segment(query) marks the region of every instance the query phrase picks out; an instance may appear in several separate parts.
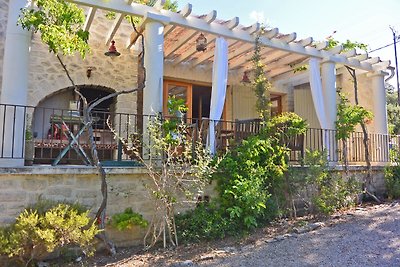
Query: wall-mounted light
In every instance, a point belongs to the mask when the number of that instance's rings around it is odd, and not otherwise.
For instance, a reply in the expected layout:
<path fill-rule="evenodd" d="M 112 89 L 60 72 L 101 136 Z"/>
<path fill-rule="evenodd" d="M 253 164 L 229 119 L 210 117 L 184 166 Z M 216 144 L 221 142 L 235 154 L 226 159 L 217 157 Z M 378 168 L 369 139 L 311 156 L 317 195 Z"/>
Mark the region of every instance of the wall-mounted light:
<path fill-rule="evenodd" d="M 115 41 L 113 40 L 112 39 L 111 44 L 107 52 L 105 52 L 105 55 L 113 58 L 114 57 L 120 56 L 120 54 L 117 50 L 115 45 Z"/>
<path fill-rule="evenodd" d="M 204 36 L 202 32 L 196 40 L 196 49 L 198 52 L 202 51 L 202 52 L 206 51 L 207 47 L 207 40 L 205 36 Z"/>
<path fill-rule="evenodd" d="M 96 70 L 96 68 L 91 66 L 87 67 L 86 71 L 86 75 L 88 79 L 91 77 L 92 71 Z"/>

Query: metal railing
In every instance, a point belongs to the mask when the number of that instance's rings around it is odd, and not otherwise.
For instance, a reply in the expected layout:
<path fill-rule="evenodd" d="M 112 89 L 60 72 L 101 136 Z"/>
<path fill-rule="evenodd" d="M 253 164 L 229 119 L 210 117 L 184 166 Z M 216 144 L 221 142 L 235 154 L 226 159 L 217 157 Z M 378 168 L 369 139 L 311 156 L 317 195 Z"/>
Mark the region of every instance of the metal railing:
<path fill-rule="evenodd" d="M 80 111 L 61 109 L 0 104 L 0 158 L 33 160 L 34 164 L 51 164 L 65 151 L 59 160 L 59 164 L 84 164 L 82 153 L 89 156 L 88 130 L 84 129 L 82 115 Z M 134 135 L 142 137 L 145 126 L 151 117 L 125 113 L 119 113 L 101 110 L 96 110 L 92 112 L 93 122 L 93 133 L 99 157 L 102 161 L 121 161 L 134 159 L 119 140 L 128 140 Z M 207 145 L 214 143 L 217 151 L 225 151 L 237 145 L 244 139 L 259 133 L 262 129 L 263 125 L 260 120 L 213 121 L 206 118 L 198 119 L 183 119 L 190 126 L 192 133 L 190 141 L 200 141 Z M 343 162 L 343 143 L 336 140 L 336 130 L 330 130 L 309 128 L 304 135 L 300 135 L 284 141 L 290 150 L 290 161 L 299 162 L 304 156 L 306 150 L 326 151 L 328 160 L 332 162 Z M 368 137 L 368 145 L 371 162 L 389 162 L 389 149 L 400 149 L 400 136 L 394 136 L 370 133 Z M 359 132 L 353 132 L 346 142 L 347 146 L 347 161 L 351 164 L 362 164 L 365 160 L 365 146 L 363 141 L 364 135 Z M 210 125 L 214 126 L 214 139 L 210 135 Z"/>

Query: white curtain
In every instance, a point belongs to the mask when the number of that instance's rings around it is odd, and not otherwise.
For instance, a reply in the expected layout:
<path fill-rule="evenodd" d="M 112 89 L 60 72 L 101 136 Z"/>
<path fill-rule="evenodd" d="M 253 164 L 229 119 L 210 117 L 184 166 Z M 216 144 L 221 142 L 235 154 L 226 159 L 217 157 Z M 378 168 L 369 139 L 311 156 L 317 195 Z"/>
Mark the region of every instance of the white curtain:
<path fill-rule="evenodd" d="M 310 78 L 309 76 L 312 97 L 317 117 L 319 121 L 320 125 L 323 130 L 328 129 L 328 125 L 327 118 L 324 106 L 324 102 L 323 93 L 320 70 L 320 61 L 315 58 L 310 58 L 309 63 L 310 71 L 309 69 Z M 323 145 L 325 149 L 326 149 L 328 153 L 328 158 L 330 153 L 329 131 L 324 131 L 323 140 Z"/>
<path fill-rule="evenodd" d="M 311 58 L 309 61 L 310 71 L 309 69 L 310 79 L 310 83 L 311 91 L 315 109 L 320 125 L 322 129 L 327 129 L 328 125 L 327 124 L 327 118 L 325 112 L 324 104 L 323 99 L 322 86 L 320 70 L 320 64 L 319 60 L 315 58 Z"/>
<path fill-rule="evenodd" d="M 226 40 L 221 37 L 216 38 L 216 43 L 214 55 L 213 69 L 212 78 L 212 91 L 211 95 L 210 116 L 209 130 L 208 134 L 207 143 L 211 154 L 215 153 L 216 146 L 215 139 L 215 131 L 216 121 L 221 119 L 222 114 L 225 101 L 228 73 L 228 45 Z"/>

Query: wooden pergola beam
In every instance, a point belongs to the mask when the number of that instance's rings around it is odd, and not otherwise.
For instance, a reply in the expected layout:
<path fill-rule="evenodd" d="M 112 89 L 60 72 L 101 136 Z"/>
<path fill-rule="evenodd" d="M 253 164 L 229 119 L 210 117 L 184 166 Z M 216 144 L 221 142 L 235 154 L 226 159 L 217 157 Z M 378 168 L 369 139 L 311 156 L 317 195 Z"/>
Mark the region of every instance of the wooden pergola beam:
<path fill-rule="evenodd" d="M 210 23 L 191 15 L 184 17 L 181 14 L 167 10 L 158 10 L 152 7 L 148 7 L 140 4 L 134 3 L 127 5 L 125 1 L 121 0 L 100 1 L 96 0 L 68 0 L 81 5 L 117 12 L 118 13 L 144 17 L 148 13 L 159 13 L 159 14 L 169 18 L 169 23 L 175 25 L 202 32 L 220 36 L 229 39 L 251 43 L 255 42 L 254 36 L 245 31 L 236 28 L 232 30 L 225 25 L 214 22 L 215 23 Z M 354 65 L 354 61 L 349 61 L 345 56 L 334 54 L 328 51 L 320 51 L 317 49 L 310 47 L 304 47 L 300 44 L 294 43 L 286 43 L 282 41 L 274 39 L 269 39 L 265 37 L 261 37 L 260 40 L 261 45 L 270 48 L 322 59 L 325 58 L 330 58 L 330 60 L 338 64 L 343 64 L 356 67 L 368 71 L 374 71 L 371 64 L 364 62 L 358 66 L 358 64 Z"/>
<path fill-rule="evenodd" d="M 191 39 L 200 33 L 197 32 L 199 31 L 189 30 L 188 29 L 188 33 L 184 36 L 180 36 L 179 40 L 173 44 L 175 45 L 171 47 L 165 49 L 165 57 L 169 57 L 172 53 L 176 51 L 184 45 Z M 211 23 L 215 20 L 217 16 L 217 12 L 214 10 L 210 12 L 204 19 L 207 23 Z"/>
<path fill-rule="evenodd" d="M 94 19 L 97 9 L 96 7 L 91 7 L 89 10 L 88 14 L 86 18 L 86 20 L 84 25 L 84 29 L 85 31 L 89 31 L 90 29 L 90 27 Z"/>
<path fill-rule="evenodd" d="M 297 37 L 297 34 L 294 32 L 280 37 L 279 38 L 275 37 L 275 38 L 280 40 L 281 41 L 286 43 L 290 43 L 294 41 Z"/>
<path fill-rule="evenodd" d="M 127 14 L 121 13 L 119 13 L 116 18 L 111 29 L 107 35 L 108 36 L 106 39 L 106 46 L 108 46 L 114 38 L 114 37 L 122 22 L 126 15 Z M 128 5 L 132 4 L 133 0 L 126 0 L 126 4 Z"/>

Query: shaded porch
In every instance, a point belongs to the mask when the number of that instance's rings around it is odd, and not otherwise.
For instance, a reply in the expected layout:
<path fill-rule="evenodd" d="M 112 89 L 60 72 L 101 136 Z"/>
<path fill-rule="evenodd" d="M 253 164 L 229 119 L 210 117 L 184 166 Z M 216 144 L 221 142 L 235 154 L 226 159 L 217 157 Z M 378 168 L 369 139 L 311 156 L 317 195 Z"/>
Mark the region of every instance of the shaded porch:
<path fill-rule="evenodd" d="M 67 132 L 66 125 L 72 134 L 76 135 L 82 124 L 81 116 L 69 110 L 10 105 L 0 105 L 0 112 L 15 118 L 23 114 L 25 119 L 24 123 L 27 129 L 39 129 L 33 124 L 39 125 L 45 134 L 39 135 L 36 131 L 26 130 L 22 140 L 25 144 L 25 151 L 12 151 L 8 153 L 4 148 L 7 144 L 7 140 L 3 138 L 0 142 L 0 158 L 7 159 L 24 159 L 28 165 L 30 159 L 35 164 L 52 164 L 60 153 L 73 141 Z M 141 140 L 143 134 L 141 123 L 154 119 L 154 116 L 145 116 L 136 114 L 96 111 L 94 117 L 97 121 L 94 125 L 94 136 L 100 159 L 108 162 L 135 161 L 117 137 L 123 140 L 129 140 L 134 136 Z M 198 119 L 185 118 L 184 121 L 188 126 L 189 142 L 202 142 L 205 147 L 210 138 L 209 129 L 210 124 L 214 124 L 217 153 L 222 154 L 238 145 L 245 139 L 260 133 L 264 127 L 263 123 L 258 119 L 228 121 L 230 120 L 210 120 L 206 118 Z M 290 161 L 294 164 L 300 164 L 306 151 L 325 151 L 330 162 L 340 165 L 343 161 L 342 153 L 343 149 L 342 143 L 337 141 L 335 137 L 336 131 L 324 129 L 308 128 L 305 134 L 296 136 L 290 139 L 282 141 L 290 151 Z M 400 136 L 370 133 L 368 137 L 371 162 L 376 165 L 389 163 L 389 149 L 400 149 Z M 363 134 L 359 132 L 353 132 L 347 141 L 347 160 L 352 165 L 365 165 L 365 147 L 363 141 Z M 76 149 L 80 148 L 90 155 L 87 132 L 85 130 L 61 159 L 59 164 L 86 164 Z M 17 121 L 0 124 L 0 132 L 15 132 Z M 42 116 L 43 120 L 36 118 L 35 122 L 28 118 L 37 113 L 50 115 Z M 127 166 L 135 165 L 129 162 Z"/>

